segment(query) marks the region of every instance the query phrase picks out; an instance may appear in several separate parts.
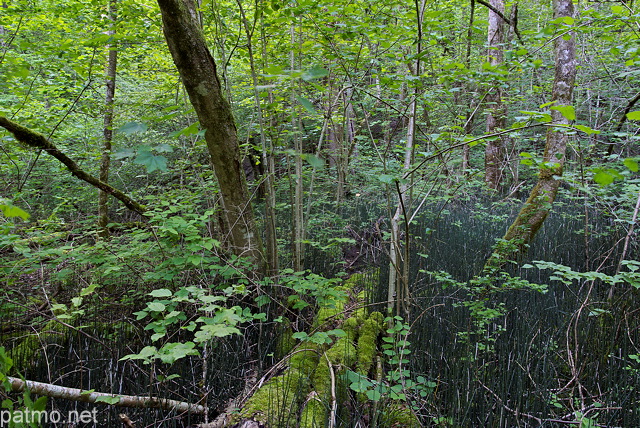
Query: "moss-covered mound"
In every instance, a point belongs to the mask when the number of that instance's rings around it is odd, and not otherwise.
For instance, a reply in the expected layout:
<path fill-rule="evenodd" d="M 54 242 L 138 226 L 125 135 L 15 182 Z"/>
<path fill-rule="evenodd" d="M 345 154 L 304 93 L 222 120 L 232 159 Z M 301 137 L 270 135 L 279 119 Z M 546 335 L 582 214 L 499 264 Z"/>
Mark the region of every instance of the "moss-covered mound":
<path fill-rule="evenodd" d="M 357 405 L 357 414 L 380 413 L 375 417 L 380 426 L 397 427 L 419 427 L 420 423 L 411 409 L 401 403 L 391 403 L 382 407 L 362 393 L 357 393 L 350 388 L 349 373 L 356 373 L 364 379 L 380 379 L 381 364 L 373 364 L 380 359 L 380 336 L 383 331 L 384 316 L 379 312 L 366 313 L 363 296 L 353 289 L 363 278 L 356 274 L 339 286 L 346 296 L 344 300 L 318 310 L 308 337 L 319 332 L 332 332 L 331 339 L 321 343 L 307 341 L 294 348 L 289 356 L 287 368 L 280 374 L 272 378 L 259 389 L 232 418 L 232 424 L 254 419 L 268 427 L 288 427 L 297 426 L 304 428 L 338 426 L 337 417 Z M 280 341 L 284 346 L 290 344 L 291 331 L 282 331 L 286 338 Z"/>

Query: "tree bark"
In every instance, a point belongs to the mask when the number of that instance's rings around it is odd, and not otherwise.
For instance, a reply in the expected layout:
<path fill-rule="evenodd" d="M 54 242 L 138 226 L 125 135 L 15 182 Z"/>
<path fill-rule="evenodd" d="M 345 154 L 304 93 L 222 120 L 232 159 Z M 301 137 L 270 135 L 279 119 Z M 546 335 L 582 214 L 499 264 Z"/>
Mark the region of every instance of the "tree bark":
<path fill-rule="evenodd" d="M 242 0 L 236 0 L 240 11 L 245 32 L 247 39 L 247 48 L 253 85 L 254 99 L 260 134 L 261 152 L 261 160 L 266 170 L 264 180 L 262 185 L 264 190 L 265 200 L 265 221 L 266 253 L 265 255 L 266 267 L 265 273 L 269 276 L 273 276 L 277 275 L 279 269 L 277 239 L 276 232 L 276 220 L 275 207 L 276 201 L 274 179 L 275 172 L 272 166 L 273 151 L 267 139 L 264 121 L 264 116 L 258 88 L 259 83 L 258 78 L 253 50 L 253 37 L 254 27 L 251 26 L 248 20 L 242 4 Z"/>
<path fill-rule="evenodd" d="M 552 124 L 546 135 L 546 143 L 542 166 L 540 167 L 538 181 L 517 217 L 506 233 L 503 239 L 507 244 L 504 248 L 496 249 L 486 263 L 485 268 L 499 268 L 507 261 L 517 258 L 526 248 L 542 225 L 549 212 L 556 197 L 562 175 L 568 138 L 564 128 L 552 125 L 567 126 L 570 120 L 558 110 L 551 110 Z M 568 39 L 557 37 L 554 42 L 555 60 L 555 74 L 552 93 L 553 106 L 562 107 L 572 106 L 572 96 L 576 73 L 575 37 L 571 31 Z M 574 17 L 574 8 L 572 0 L 553 0 L 554 19 L 565 17 Z"/>
<path fill-rule="evenodd" d="M 292 209 L 292 246 L 293 268 L 297 271 L 302 271 L 304 268 L 304 263 L 305 247 L 304 242 L 306 234 L 304 216 L 304 197 L 303 174 L 303 145 L 301 131 L 302 128 L 297 99 L 297 81 L 293 80 L 291 82 L 290 104 L 291 112 L 291 127 L 293 138 L 295 155 L 294 159 L 295 165 L 295 182 Z M 296 69 L 296 53 L 301 51 L 301 40 L 296 33 L 296 26 L 297 19 L 290 26 L 290 38 L 291 44 L 289 61 L 290 69 L 292 70 Z"/>
<path fill-rule="evenodd" d="M 198 116 L 201 127 L 205 129 L 205 138 L 213 167 L 219 186 L 223 206 L 225 227 L 229 230 L 228 244 L 236 255 L 249 257 L 263 272 L 264 266 L 261 238 L 257 232 L 251 205 L 251 201 L 240 160 L 240 154 L 236 127 L 230 105 L 223 94 L 220 81 L 217 74 L 217 66 L 207 46 L 202 32 L 198 24 L 197 12 L 193 0 L 158 0 L 162 16 L 164 34 L 175 64 L 181 76 L 191 102 Z"/>
<path fill-rule="evenodd" d="M 33 131 L 14 122 L 0 115 L 0 125 L 12 133 L 17 140 L 26 145 L 35 148 L 40 149 L 45 151 L 65 165 L 70 171 L 72 175 L 111 195 L 122 202 L 129 209 L 139 214 L 143 215 L 146 211 L 146 207 L 138 203 L 122 192 L 105 183 L 82 170 L 76 163 L 62 152 L 51 142 L 43 135 Z"/>
<path fill-rule="evenodd" d="M 501 65 L 503 61 L 504 24 L 503 26 L 504 6 L 504 0 L 491 0 L 491 4 L 498 13 L 490 8 L 489 15 L 488 46 L 488 60 L 493 67 Z M 485 180 L 486 184 L 490 189 L 498 190 L 502 184 L 505 155 L 505 145 L 502 137 L 497 137 L 488 140 L 485 151 Z M 486 121 L 486 133 L 491 134 L 504 127 L 505 123 L 505 114 L 502 99 L 502 91 L 500 86 L 500 82 L 495 82 L 494 86 L 487 95 L 487 100 L 489 111 Z"/>
<path fill-rule="evenodd" d="M 90 392 L 79 389 L 32 381 L 11 377 L 7 377 L 13 392 L 23 392 L 25 388 L 34 394 L 55 398 L 92 403 L 96 403 L 99 397 L 116 398 L 120 400 L 113 405 L 124 407 L 143 408 L 158 408 L 168 410 L 174 410 L 179 413 L 186 412 L 197 414 L 205 414 L 206 408 L 201 405 L 178 401 L 153 397 L 134 396 L 95 392 Z M 101 403 L 108 404 L 106 401 Z"/>
<path fill-rule="evenodd" d="M 103 183 L 108 183 L 112 147 L 114 104 L 117 62 L 117 47 L 115 41 L 107 45 L 108 53 L 106 76 L 106 82 L 105 109 L 103 135 L 104 136 L 99 178 Z M 109 221 L 108 210 L 108 193 L 104 191 L 100 190 L 98 204 L 98 222 L 99 234 L 102 238 L 106 238 L 110 235 L 107 226 Z M 111 27 L 108 34 L 115 37 L 115 31 L 117 15 L 117 7 L 116 0 L 109 0 L 108 6 L 109 10 L 109 18 Z"/>

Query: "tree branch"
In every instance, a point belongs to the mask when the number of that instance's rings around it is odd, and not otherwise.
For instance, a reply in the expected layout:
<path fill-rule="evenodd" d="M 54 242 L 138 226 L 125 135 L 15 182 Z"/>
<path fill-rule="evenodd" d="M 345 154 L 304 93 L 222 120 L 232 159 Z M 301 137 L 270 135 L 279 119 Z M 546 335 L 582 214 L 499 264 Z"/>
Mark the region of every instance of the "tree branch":
<path fill-rule="evenodd" d="M 118 402 L 113 405 L 118 406 L 140 408 L 156 408 L 168 410 L 174 410 L 178 412 L 188 412 L 194 414 L 204 414 L 206 410 L 205 406 L 178 401 L 153 397 L 134 396 L 95 392 L 84 391 L 80 389 L 32 381 L 11 377 L 6 377 L 10 383 L 12 391 L 17 392 L 22 392 L 27 388 L 31 393 L 56 398 L 93 403 L 97 402 L 98 397 L 119 398 Z M 110 404 L 107 402 L 99 401 L 105 404 Z"/>
<path fill-rule="evenodd" d="M 517 20 L 514 18 L 513 22 L 491 4 L 483 0 L 474 0 L 476 1 L 489 9 L 496 14 L 507 24 L 512 27 L 519 41 L 522 43 L 522 39 L 519 31 L 517 27 Z"/>
<path fill-rule="evenodd" d="M 63 153 L 52 143 L 45 136 L 20 125 L 0 115 L 0 125 L 13 134 L 16 139 L 22 143 L 30 147 L 40 149 L 45 151 L 65 165 L 70 171 L 72 175 L 111 195 L 122 202 L 126 207 L 142 216 L 146 211 L 146 207 L 135 201 L 121 191 L 103 182 L 84 171 L 77 163 Z"/>

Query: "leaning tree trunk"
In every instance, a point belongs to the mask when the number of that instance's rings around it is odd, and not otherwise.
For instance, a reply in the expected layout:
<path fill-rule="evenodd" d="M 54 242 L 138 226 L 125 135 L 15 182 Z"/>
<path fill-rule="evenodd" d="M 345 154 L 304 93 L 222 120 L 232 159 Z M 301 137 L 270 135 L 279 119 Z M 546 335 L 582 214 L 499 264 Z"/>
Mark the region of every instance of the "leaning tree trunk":
<path fill-rule="evenodd" d="M 257 232 L 251 205 L 250 197 L 241 165 L 237 131 L 230 105 L 224 96 L 217 73 L 217 66 L 208 48 L 198 22 L 198 17 L 193 0 L 158 0 L 162 15 L 164 34 L 170 51 L 201 125 L 205 130 L 205 137 L 214 171 L 219 185 L 224 212 L 225 225 L 229 232 L 228 243 L 235 254 L 249 257 L 263 269 L 262 245 L 260 236 Z"/>
<path fill-rule="evenodd" d="M 518 257 L 526 248 L 542 225 L 549 212 L 556 197 L 562 175 L 568 138 L 565 127 L 575 115 L 572 106 L 572 95 L 576 73 L 575 41 L 573 33 L 567 33 L 568 38 L 562 37 L 556 37 L 554 44 L 555 56 L 555 75 L 552 93 L 553 104 L 551 113 L 552 123 L 546 135 L 546 143 L 542 166 L 540 168 L 538 181 L 517 217 L 511 225 L 503 239 L 506 245 L 495 250 L 484 267 L 494 269 L 500 267 L 507 261 Z M 554 18 L 573 17 L 574 11 L 572 0 L 553 0 Z"/>

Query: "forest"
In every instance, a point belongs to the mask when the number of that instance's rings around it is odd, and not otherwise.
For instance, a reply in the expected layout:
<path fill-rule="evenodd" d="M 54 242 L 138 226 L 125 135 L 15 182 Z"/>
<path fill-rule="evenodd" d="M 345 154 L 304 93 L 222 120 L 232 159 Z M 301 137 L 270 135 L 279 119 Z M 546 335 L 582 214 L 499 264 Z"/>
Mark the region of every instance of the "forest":
<path fill-rule="evenodd" d="M 640 51 L 640 6 L 637 1 L 513 0 L 60 0 L 0 0 L 0 427 L 329 427 L 640 427 Z"/>

